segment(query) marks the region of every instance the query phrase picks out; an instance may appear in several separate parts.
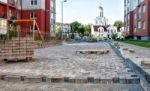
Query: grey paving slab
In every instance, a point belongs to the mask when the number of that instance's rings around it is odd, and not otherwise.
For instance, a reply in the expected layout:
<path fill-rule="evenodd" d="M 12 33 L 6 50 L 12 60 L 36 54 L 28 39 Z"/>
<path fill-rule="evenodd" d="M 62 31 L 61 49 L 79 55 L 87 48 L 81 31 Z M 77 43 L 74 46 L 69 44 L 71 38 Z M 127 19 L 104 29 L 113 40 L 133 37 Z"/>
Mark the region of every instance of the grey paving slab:
<path fill-rule="evenodd" d="M 75 79 L 78 79 L 77 82 L 83 81 L 82 78 L 89 78 L 94 78 L 94 81 L 91 79 L 87 79 L 91 82 L 95 82 L 95 78 L 96 80 L 98 78 L 102 80 L 102 84 L 74 84 L 76 83 L 69 84 L 65 83 L 59 84 L 61 83 L 54 84 L 50 83 L 46 84 L 47 83 L 16 83 L 12 84 L 12 82 L 2 82 L 2 84 L 0 87 L 0 91 L 39 91 L 91 91 L 141 91 L 141 88 L 139 84 L 113 84 L 112 81 L 113 78 L 120 78 L 126 81 L 126 79 L 130 79 L 133 73 L 135 72 L 128 72 L 126 66 L 122 60 L 115 54 L 109 45 L 110 44 L 104 43 L 76 43 L 72 44 L 66 44 L 59 46 L 55 46 L 47 48 L 42 49 L 38 49 L 35 51 L 35 55 L 37 59 L 36 61 L 28 63 L 12 63 L 0 64 L 0 74 L 7 75 L 12 74 L 10 75 L 24 76 L 27 78 L 27 82 L 31 80 L 29 77 L 33 78 L 42 76 L 40 77 L 57 78 L 62 78 L 67 77 Z M 109 49 L 110 53 L 109 53 L 105 55 L 101 55 L 89 54 L 91 55 L 83 54 L 76 54 L 75 51 L 78 50 L 85 50 L 87 49 L 91 49 L 95 50 L 102 49 Z M 36 81 L 42 80 L 39 78 L 37 79 L 32 79 L 32 80 Z M 86 83 L 85 79 L 84 80 Z M 0 83 L 1 85 L 1 80 Z"/>

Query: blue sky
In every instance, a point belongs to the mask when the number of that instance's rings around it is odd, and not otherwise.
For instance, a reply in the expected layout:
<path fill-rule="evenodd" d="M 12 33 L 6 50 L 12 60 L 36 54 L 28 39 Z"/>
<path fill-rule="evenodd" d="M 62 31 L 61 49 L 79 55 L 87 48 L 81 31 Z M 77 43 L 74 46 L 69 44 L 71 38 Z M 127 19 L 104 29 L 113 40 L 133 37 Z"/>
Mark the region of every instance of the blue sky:
<path fill-rule="evenodd" d="M 100 5 L 102 5 L 104 9 L 104 14 L 106 18 L 108 18 L 110 24 L 114 24 L 112 23 L 116 20 L 123 20 L 124 12 L 123 7 L 124 9 L 124 4 L 123 6 L 124 0 L 66 0 L 68 1 L 64 3 L 64 23 L 69 23 L 76 20 L 80 22 L 86 24 L 95 22 L 94 21 L 94 19 L 97 15 L 97 7 Z M 61 21 L 61 3 L 60 5 L 61 0 L 56 0 L 56 21 L 59 22 Z"/>

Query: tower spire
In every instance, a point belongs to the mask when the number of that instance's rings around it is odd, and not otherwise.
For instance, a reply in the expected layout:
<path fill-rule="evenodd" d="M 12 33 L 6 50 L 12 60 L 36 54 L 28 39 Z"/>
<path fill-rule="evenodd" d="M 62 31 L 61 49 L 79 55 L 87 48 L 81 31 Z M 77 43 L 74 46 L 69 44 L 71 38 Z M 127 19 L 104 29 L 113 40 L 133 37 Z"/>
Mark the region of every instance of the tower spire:
<path fill-rule="evenodd" d="M 102 6 L 102 0 L 100 0 L 100 6 Z"/>
<path fill-rule="evenodd" d="M 102 4 L 102 0 L 100 0 L 100 5 L 98 7 L 98 17 L 103 17 L 103 9 Z"/>

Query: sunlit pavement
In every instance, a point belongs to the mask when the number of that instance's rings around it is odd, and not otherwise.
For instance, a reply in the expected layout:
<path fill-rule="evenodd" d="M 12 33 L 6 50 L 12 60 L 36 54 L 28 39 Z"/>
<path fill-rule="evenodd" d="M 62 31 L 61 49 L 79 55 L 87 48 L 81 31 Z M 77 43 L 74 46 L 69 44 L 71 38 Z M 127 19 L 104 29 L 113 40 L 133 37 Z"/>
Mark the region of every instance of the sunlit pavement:
<path fill-rule="evenodd" d="M 41 82 L 37 83 L 15 82 L 12 84 L 14 82 L 1 81 L 2 84 L 8 84 L 6 85 L 1 85 L 0 88 L 1 91 L 6 91 L 2 89 L 8 89 L 7 91 L 26 91 L 30 90 L 35 91 L 142 91 L 140 84 L 136 83 L 125 84 L 122 80 L 123 84 L 115 83 L 113 83 L 113 78 L 119 78 L 127 80 L 129 79 L 133 79 L 135 78 L 131 76 L 133 75 L 137 75 L 133 72 L 128 72 L 132 69 L 126 67 L 126 66 L 122 60 L 122 59 L 117 56 L 111 48 L 108 43 L 100 42 L 98 43 L 81 43 L 65 44 L 60 46 L 56 46 L 43 49 L 39 49 L 35 51 L 35 57 L 38 58 L 36 61 L 29 63 L 17 63 L 1 64 L 0 69 L 0 74 L 12 75 L 27 76 L 31 77 L 44 76 L 48 78 L 61 78 L 68 77 L 74 79 L 86 79 L 90 77 L 97 79 L 101 79 L 101 82 L 97 83 L 85 83 L 81 84 L 75 82 L 70 84 L 68 83 L 45 83 Z M 79 54 L 74 51 L 78 50 L 82 50 L 80 49 L 109 49 L 110 53 L 108 54 L 101 55 L 89 54 Z M 29 90 L 24 90 L 27 89 Z"/>

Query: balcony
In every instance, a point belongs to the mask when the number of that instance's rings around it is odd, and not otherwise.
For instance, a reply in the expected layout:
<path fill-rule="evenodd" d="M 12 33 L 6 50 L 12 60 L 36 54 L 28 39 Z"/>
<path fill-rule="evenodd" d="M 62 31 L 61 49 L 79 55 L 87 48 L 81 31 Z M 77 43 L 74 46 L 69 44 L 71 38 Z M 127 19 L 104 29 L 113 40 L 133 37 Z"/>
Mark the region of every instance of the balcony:
<path fill-rule="evenodd" d="M 10 6 L 15 6 L 15 0 L 10 0 Z"/>

